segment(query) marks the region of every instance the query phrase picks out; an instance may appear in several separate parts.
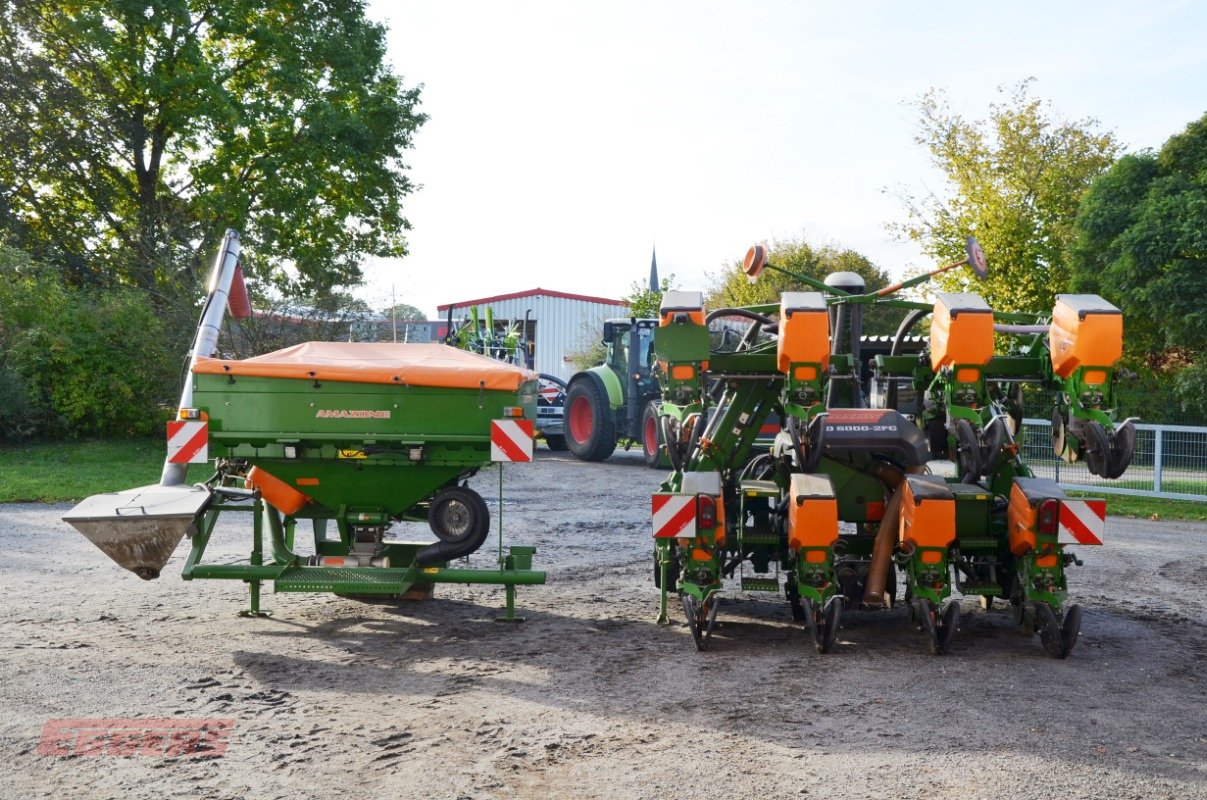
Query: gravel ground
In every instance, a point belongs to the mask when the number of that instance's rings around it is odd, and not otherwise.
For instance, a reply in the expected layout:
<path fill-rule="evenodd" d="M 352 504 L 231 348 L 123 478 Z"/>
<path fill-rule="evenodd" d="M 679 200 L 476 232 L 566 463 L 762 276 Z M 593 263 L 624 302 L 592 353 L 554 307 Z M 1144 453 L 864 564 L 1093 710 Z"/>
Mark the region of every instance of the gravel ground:
<path fill-rule="evenodd" d="M 519 589 L 524 625 L 494 623 L 503 596 L 500 588 L 441 586 L 427 603 L 367 604 L 325 595 L 265 594 L 272 618 L 238 618 L 246 590 L 236 582 L 179 580 L 185 545 L 158 581 L 144 582 L 114 565 L 59 519 L 67 506 L 0 505 L 1 574 L 11 610 L 0 632 L 0 786 L 1 797 L 291 798 L 326 795 L 419 798 L 571 797 L 582 798 L 810 797 L 975 798 L 1207 798 L 1207 525 L 1110 519 L 1105 548 L 1082 548 L 1086 565 L 1071 574 L 1071 592 L 1086 610 L 1081 641 L 1068 661 L 1051 660 L 1036 641 L 1015 633 L 1005 611 L 980 612 L 970 600 L 949 656 L 930 656 L 902 610 L 847 613 L 835 653 L 816 655 L 782 599 L 728 591 L 710 651 L 697 654 L 684 624 L 654 625 L 657 595 L 650 581 L 649 493 L 660 480 L 633 451 L 591 466 L 540 449 L 537 463 L 507 468 L 505 518 L 508 541 L 538 546 L 536 567 L 549 571 L 548 586 Z M 39 757 L 38 738 L 45 720 L 62 717 L 229 718 L 236 722 L 223 758 Z M 244 557 L 251 533 L 232 522 L 220 527 L 210 547 L 210 561 Z M 488 470 L 473 481 L 494 508 L 498 474 Z"/>

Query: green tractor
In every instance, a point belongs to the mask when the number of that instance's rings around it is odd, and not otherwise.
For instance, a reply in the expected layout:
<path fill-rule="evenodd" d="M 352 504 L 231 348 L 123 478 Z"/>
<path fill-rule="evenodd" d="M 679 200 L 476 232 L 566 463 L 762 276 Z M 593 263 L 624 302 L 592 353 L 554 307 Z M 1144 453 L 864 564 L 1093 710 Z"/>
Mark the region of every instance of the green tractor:
<path fill-rule="evenodd" d="M 618 318 L 604 321 L 602 341 L 606 344 L 606 356 L 603 364 L 574 374 L 568 383 L 565 405 L 565 423 L 566 443 L 575 457 L 585 461 L 598 461 L 608 458 L 620 442 L 627 448 L 640 443 L 647 463 L 652 469 L 667 466 L 660 425 L 661 389 L 654 370 L 653 338 L 659 319 Z"/>

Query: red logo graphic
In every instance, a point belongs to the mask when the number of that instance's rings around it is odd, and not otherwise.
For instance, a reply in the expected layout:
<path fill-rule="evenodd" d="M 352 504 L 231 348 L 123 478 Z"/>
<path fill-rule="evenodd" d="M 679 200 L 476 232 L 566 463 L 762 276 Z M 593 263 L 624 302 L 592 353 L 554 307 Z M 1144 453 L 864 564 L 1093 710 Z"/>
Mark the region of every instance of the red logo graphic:
<path fill-rule="evenodd" d="M 51 719 L 44 724 L 37 754 L 46 757 L 87 756 L 130 757 L 137 756 L 164 757 L 220 757 L 225 753 L 228 736 L 235 723 L 234 719 L 207 718 L 189 719 Z"/>

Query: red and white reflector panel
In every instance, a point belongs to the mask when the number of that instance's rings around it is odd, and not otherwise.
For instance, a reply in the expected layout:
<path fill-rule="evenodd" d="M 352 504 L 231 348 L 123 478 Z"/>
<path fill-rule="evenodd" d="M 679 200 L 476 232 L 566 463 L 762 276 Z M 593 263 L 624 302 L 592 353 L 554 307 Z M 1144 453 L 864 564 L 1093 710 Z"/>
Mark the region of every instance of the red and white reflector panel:
<path fill-rule="evenodd" d="M 697 497 L 693 494 L 655 493 L 652 497 L 652 528 L 654 538 L 696 537 Z"/>
<path fill-rule="evenodd" d="M 1057 542 L 1064 544 L 1101 545 L 1106 525 L 1106 500 L 1073 500 L 1061 499 L 1060 504 Z"/>
<path fill-rule="evenodd" d="M 167 422 L 168 462 L 178 464 L 205 463 L 208 459 L 208 423 L 204 421 L 177 420 Z"/>
<path fill-rule="evenodd" d="M 533 439 L 535 431 L 535 421 L 520 419 L 491 420 L 491 460 L 497 462 L 531 462 L 533 458 Z"/>
<path fill-rule="evenodd" d="M 539 394 L 547 403 L 551 404 L 555 403 L 557 399 L 562 393 L 562 389 L 555 385 L 553 385 L 544 387 L 539 390 Z"/>

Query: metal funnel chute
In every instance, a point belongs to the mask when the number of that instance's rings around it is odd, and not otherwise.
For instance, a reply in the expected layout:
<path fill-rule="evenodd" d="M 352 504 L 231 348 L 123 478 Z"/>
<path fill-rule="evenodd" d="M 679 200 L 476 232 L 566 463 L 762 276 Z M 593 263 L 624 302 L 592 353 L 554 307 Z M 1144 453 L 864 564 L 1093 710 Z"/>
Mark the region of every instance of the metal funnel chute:
<path fill-rule="evenodd" d="M 208 488 L 185 485 L 187 465 L 166 458 L 160 483 L 119 492 L 94 495 L 81 502 L 63 518 L 119 565 L 147 580 L 156 578 L 184 536 L 195 533 L 198 519 L 208 506 L 213 495 Z M 189 368 L 183 384 L 179 408 L 189 407 L 192 402 L 192 368 L 198 358 L 216 353 L 218 335 L 228 303 L 234 302 L 238 310 L 246 306 L 246 294 L 239 269 L 240 241 L 237 231 L 227 229 L 216 259 L 191 352 Z M 235 298 L 231 300 L 233 282 Z"/>
<path fill-rule="evenodd" d="M 93 495 L 82 502 L 62 517 L 116 563 L 147 581 L 156 578 L 184 536 L 195 534 L 198 517 L 205 511 L 213 495 L 206 487 L 151 485 L 119 492 Z"/>

